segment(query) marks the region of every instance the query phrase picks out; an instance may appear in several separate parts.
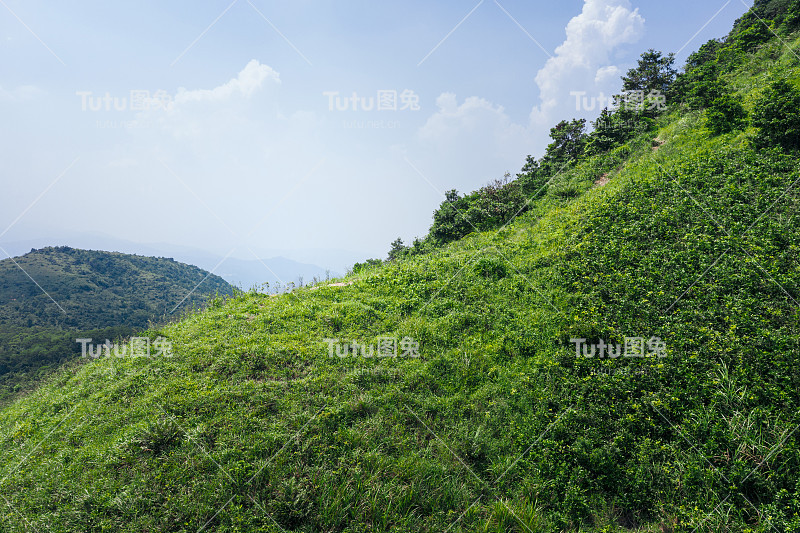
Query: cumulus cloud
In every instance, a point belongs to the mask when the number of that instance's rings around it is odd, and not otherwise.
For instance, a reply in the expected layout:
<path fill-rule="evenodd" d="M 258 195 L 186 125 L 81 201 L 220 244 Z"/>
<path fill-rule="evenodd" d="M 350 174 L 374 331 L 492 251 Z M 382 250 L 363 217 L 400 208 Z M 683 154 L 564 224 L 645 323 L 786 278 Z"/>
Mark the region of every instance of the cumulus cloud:
<path fill-rule="evenodd" d="M 421 138 L 425 140 L 430 140 L 438 138 L 444 133 L 453 129 L 470 133 L 481 130 L 503 130 L 509 127 L 511 121 L 505 112 L 503 106 L 495 106 L 487 100 L 479 97 L 469 97 L 460 106 L 454 93 L 443 93 L 437 99 L 436 104 L 439 110 L 430 117 L 419 133 Z"/>
<path fill-rule="evenodd" d="M 256 94 L 279 88 L 281 84 L 280 74 L 269 66 L 254 59 L 249 61 L 235 77 L 213 88 L 188 89 L 181 86 L 165 107 L 156 105 L 137 114 L 137 120 L 144 125 L 154 124 L 163 132 L 177 139 L 195 139 L 202 144 L 213 138 L 218 142 L 225 141 L 235 132 L 242 134 L 248 133 L 250 137 L 257 134 L 260 127 L 259 120 L 278 120 L 277 104 L 275 99 L 254 98 Z"/>
<path fill-rule="evenodd" d="M 177 105 L 189 102 L 212 102 L 225 101 L 235 96 L 249 98 L 263 86 L 265 81 L 275 84 L 280 84 L 280 78 L 278 73 L 267 65 L 262 64 L 254 58 L 239 73 L 237 77 L 213 89 L 206 89 L 188 90 L 184 88 L 179 88 L 174 100 Z"/>
<path fill-rule="evenodd" d="M 0 86 L 0 102 L 18 102 L 31 100 L 39 96 L 44 94 L 44 91 L 33 85 L 23 85 L 10 89 L 6 89 Z"/>
<path fill-rule="evenodd" d="M 421 142 L 465 146 L 468 141 L 476 141 L 485 148 L 489 148 L 496 154 L 506 153 L 512 147 L 525 142 L 527 135 L 525 126 L 514 123 L 502 106 L 497 106 L 485 99 L 477 97 L 468 97 L 459 105 L 456 94 L 444 93 L 437 98 L 437 112 L 433 114 L 419 130 L 418 135 Z"/>
<path fill-rule="evenodd" d="M 190 167 L 195 180 L 201 180 L 210 188 L 224 182 L 218 178 L 226 175 L 229 182 L 244 181 L 259 176 L 259 183 L 266 183 L 265 174 L 275 177 L 289 175 L 292 168 L 312 159 L 315 152 L 320 152 L 320 121 L 314 112 L 297 109 L 283 90 L 279 73 L 257 60 L 252 60 L 233 78 L 224 77 L 207 88 L 180 89 L 166 107 L 158 106 L 139 112 L 137 116 L 138 127 L 129 129 L 130 141 L 126 146 L 127 152 L 136 153 L 139 160 L 159 161 L 165 154 L 171 154 L 168 167 L 188 173 Z M 114 163 L 123 167 L 127 162 L 124 157 L 117 157 Z"/>
<path fill-rule="evenodd" d="M 622 71 L 619 67 L 615 65 L 610 66 L 602 67 L 597 70 L 594 80 L 595 84 L 599 85 L 603 85 L 607 84 L 611 80 L 616 81 L 621 75 Z"/>
<path fill-rule="evenodd" d="M 413 161 L 416 169 L 435 184 L 434 188 L 442 191 L 453 187 L 461 191 L 474 190 L 492 179 L 501 177 L 504 171 L 515 172 L 520 168 L 520 158 L 529 153 L 533 144 L 528 126 L 514 122 L 505 109 L 485 99 L 473 96 L 462 99 L 451 93 L 443 93 L 437 99 L 437 109 L 418 130 L 412 149 L 407 151 L 409 159 Z M 395 149 L 400 158 L 405 158 L 406 150 Z"/>
<path fill-rule="evenodd" d="M 563 117 L 555 117 L 553 112 L 564 108 L 564 103 L 575 102 L 570 92 L 579 91 L 596 94 L 619 89 L 611 83 L 618 85 L 619 67 L 611 63 L 611 55 L 619 46 L 635 43 L 643 36 L 645 21 L 637 9 L 633 9 L 629 0 L 585 0 L 582 12 L 571 20 L 566 27 L 566 40 L 556 49 L 555 54 L 537 74 L 535 79 L 540 91 L 541 104 L 533 110 L 531 117 L 533 122 L 542 125 Z"/>
<path fill-rule="evenodd" d="M 600 103 L 621 89 L 620 77 L 628 65 L 618 63 L 622 46 L 634 43 L 643 36 L 645 20 L 628 0 L 584 0 L 582 11 L 570 20 L 565 29 L 565 39 L 535 76 L 540 98 L 532 108 L 527 120 L 514 120 L 502 106 L 475 95 L 460 99 L 453 93 L 442 93 L 437 100 L 437 109 L 417 132 L 417 143 L 412 153 L 432 176 L 459 175 L 459 190 L 472 190 L 496 175 L 497 169 L 502 168 L 514 172 L 521 167 L 525 155 L 541 156 L 550 141 L 549 131 L 558 121 L 573 118 L 585 118 L 592 120 L 600 113 Z M 592 102 L 577 110 L 575 93 L 583 93 Z"/>
<path fill-rule="evenodd" d="M 572 118 L 593 118 L 599 111 L 599 105 L 577 109 L 575 93 L 580 93 L 599 102 L 620 90 L 620 77 L 624 69 L 613 61 L 621 46 L 634 43 L 643 36 L 645 20 L 628 0 L 584 0 L 582 11 L 570 20 L 566 27 L 566 38 L 535 76 L 535 81 L 539 89 L 540 100 L 532 109 L 527 123 L 514 122 L 506 113 L 503 107 L 481 98 L 472 96 L 459 103 L 455 95 L 446 92 L 437 99 L 437 110 L 419 131 L 418 139 L 443 147 L 456 143 L 466 146 L 480 146 L 482 150 L 494 148 L 494 154 L 499 156 L 515 150 L 541 155 L 549 140 L 549 130 L 560 120 Z"/>

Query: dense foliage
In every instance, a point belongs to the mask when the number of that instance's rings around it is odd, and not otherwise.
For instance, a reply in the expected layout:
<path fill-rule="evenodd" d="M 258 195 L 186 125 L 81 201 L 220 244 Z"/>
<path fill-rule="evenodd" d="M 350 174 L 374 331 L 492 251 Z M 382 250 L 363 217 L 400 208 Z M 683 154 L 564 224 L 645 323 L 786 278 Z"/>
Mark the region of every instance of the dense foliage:
<path fill-rule="evenodd" d="M 787 151 L 795 151 L 800 149 L 800 91 L 785 80 L 779 78 L 771 85 L 757 101 L 753 117 L 753 125 L 759 129 L 755 139 L 756 146 L 763 148 L 775 146 Z"/>
<path fill-rule="evenodd" d="M 678 72 L 673 67 L 675 60 L 674 54 L 663 55 L 662 52 L 651 49 L 642 55 L 636 68 L 630 69 L 623 79 L 623 91 L 641 91 L 647 94 L 656 92 L 670 97 L 672 86 Z"/>

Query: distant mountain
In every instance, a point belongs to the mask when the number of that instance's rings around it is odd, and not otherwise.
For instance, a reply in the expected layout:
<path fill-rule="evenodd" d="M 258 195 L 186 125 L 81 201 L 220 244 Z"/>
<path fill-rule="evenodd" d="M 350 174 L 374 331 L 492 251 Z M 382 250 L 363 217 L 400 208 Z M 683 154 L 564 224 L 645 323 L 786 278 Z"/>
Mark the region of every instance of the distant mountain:
<path fill-rule="evenodd" d="M 49 247 L 29 252 L 23 256 L 0 261 L 0 385 L 18 382 L 21 377 L 45 367 L 58 364 L 79 352 L 80 346 L 74 342 L 79 336 L 102 339 L 123 337 L 201 304 L 212 295 L 233 295 L 237 290 L 220 277 L 194 266 L 180 263 L 170 258 L 158 258 L 62 247 Z"/>
<path fill-rule="evenodd" d="M 338 277 L 347 272 L 354 264 L 375 256 L 374 253 L 363 252 L 358 252 L 350 250 L 313 248 L 314 249 L 268 249 L 262 250 L 258 248 L 254 248 L 254 252 L 261 257 L 279 257 L 286 258 L 300 263 L 318 265 L 332 271 L 331 276 Z"/>
<path fill-rule="evenodd" d="M 309 283 L 315 278 L 323 280 L 329 277 L 338 277 L 342 274 L 337 271 L 327 270 L 312 264 L 301 263 L 284 257 L 273 257 L 262 259 L 245 260 L 232 257 L 225 258 L 208 253 L 198 252 L 175 253 L 174 255 L 184 261 L 213 272 L 233 285 L 245 290 L 255 287 L 261 288 L 263 283 L 269 283 L 270 289 L 275 288 L 277 284 L 283 286 L 293 282 L 296 285 Z"/>

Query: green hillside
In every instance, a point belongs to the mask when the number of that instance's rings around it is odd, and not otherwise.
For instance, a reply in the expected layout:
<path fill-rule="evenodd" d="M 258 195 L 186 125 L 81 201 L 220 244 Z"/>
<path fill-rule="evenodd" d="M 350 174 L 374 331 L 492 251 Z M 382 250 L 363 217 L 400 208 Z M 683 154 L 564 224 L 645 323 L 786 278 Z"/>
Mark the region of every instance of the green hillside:
<path fill-rule="evenodd" d="M 724 41 L 710 41 L 691 57 L 679 76 L 670 75 L 669 56 L 646 52 L 641 69 L 626 76 L 626 91 L 663 85 L 670 105 L 661 113 L 642 108 L 603 114 L 589 135 L 576 120 L 553 128 L 553 142 L 541 160 L 529 158 L 517 178 L 462 196 L 453 191 L 435 215 L 430 234 L 407 247 L 395 241 L 389 262 L 368 261 L 339 283 L 281 295 L 243 294 L 147 334 L 171 341 L 174 357 L 134 358 L 105 357 L 66 369 L 33 393 L 0 410 L 2 528 L 7 531 L 242 531 L 293 532 L 800 531 L 800 190 L 800 2 L 761 0 Z M 396 340 L 397 357 L 383 357 L 386 337 Z"/>
<path fill-rule="evenodd" d="M 75 338 L 94 338 L 99 343 L 126 337 L 155 323 L 164 322 L 174 309 L 178 314 L 199 304 L 212 295 L 233 293 L 233 289 L 227 282 L 196 267 L 179 263 L 171 259 L 144 257 L 117 253 L 83 250 L 66 247 L 50 247 L 32 251 L 24 256 L 0 261 L 0 396 L 28 387 L 31 379 L 81 353 L 81 346 L 75 342 Z"/>

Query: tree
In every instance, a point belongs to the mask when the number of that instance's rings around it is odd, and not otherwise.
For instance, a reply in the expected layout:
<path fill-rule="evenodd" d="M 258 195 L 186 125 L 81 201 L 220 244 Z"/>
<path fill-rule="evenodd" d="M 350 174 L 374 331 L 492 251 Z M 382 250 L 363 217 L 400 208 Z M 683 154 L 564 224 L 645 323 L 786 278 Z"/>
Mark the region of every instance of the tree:
<path fill-rule="evenodd" d="M 628 71 L 627 75 L 622 77 L 624 91 L 642 91 L 647 94 L 657 91 L 665 96 L 669 96 L 671 87 L 678 73 L 673 67 L 675 60 L 675 55 L 671 53 L 665 57 L 662 52 L 651 49 L 641 55 L 637 67 Z"/>
<path fill-rule="evenodd" d="M 466 212 L 469 202 L 466 198 L 462 198 L 456 190 L 451 190 L 446 192 L 445 200 L 441 203 L 439 208 L 434 213 L 433 218 L 434 220 L 429 233 L 433 243 L 439 245 L 459 239 L 474 230 L 462 213 Z"/>
<path fill-rule="evenodd" d="M 574 119 L 571 121 L 562 121 L 550 130 L 550 136 L 553 141 L 547 148 L 543 159 L 543 163 L 549 164 L 550 167 L 557 172 L 563 167 L 575 162 L 583 155 L 587 137 L 585 131 L 586 119 Z"/>
<path fill-rule="evenodd" d="M 800 0 L 793 0 L 793 1 L 784 20 L 784 24 L 789 31 L 793 31 L 800 28 Z"/>
<path fill-rule="evenodd" d="M 689 72 L 709 62 L 716 60 L 718 51 L 723 47 L 723 43 L 717 39 L 711 39 L 705 43 L 695 52 L 689 55 L 684 68 L 685 72 Z"/>
<path fill-rule="evenodd" d="M 716 40 L 711 40 L 706 43 L 696 52 L 690 55 L 684 68 L 684 72 L 678 75 L 672 87 L 671 92 L 673 99 L 688 104 L 690 108 L 697 109 L 708 108 L 715 99 L 723 96 L 722 85 L 719 80 L 719 71 L 717 58 L 719 50 L 723 47 L 722 43 Z"/>
<path fill-rule="evenodd" d="M 734 29 L 731 34 L 734 38 L 734 41 L 745 49 L 751 48 L 770 39 L 772 35 L 769 27 L 777 28 L 779 26 L 783 26 L 790 30 L 796 29 L 796 25 L 800 19 L 800 0 L 755 0 L 753 7 L 734 23 Z"/>
<path fill-rule="evenodd" d="M 747 114 L 741 103 L 729 94 L 723 94 L 712 101 L 707 111 L 707 126 L 715 135 L 724 134 L 739 129 L 745 125 L 747 118 Z"/>
<path fill-rule="evenodd" d="M 396 240 L 391 243 L 391 248 L 388 255 L 388 260 L 390 261 L 398 259 L 403 256 L 404 256 L 407 249 L 404 245 L 401 238 L 397 238 Z"/>
<path fill-rule="evenodd" d="M 472 201 L 468 214 L 468 219 L 473 226 L 481 231 L 495 228 L 507 223 L 515 217 L 527 209 L 528 203 L 520 183 L 510 180 L 510 174 L 506 173 L 503 179 L 495 180 L 469 196 Z"/>
<path fill-rule="evenodd" d="M 768 25 L 770 21 L 762 21 L 756 19 L 752 24 L 745 29 L 736 33 L 732 41 L 736 45 L 743 51 L 748 53 L 753 52 L 759 46 L 769 41 L 774 36 Z"/>
<path fill-rule="evenodd" d="M 549 178 L 540 166 L 539 161 L 531 155 L 527 155 L 526 161 L 521 170 L 516 176 L 524 194 L 528 196 L 538 197 L 545 194 L 547 185 Z"/>
<path fill-rule="evenodd" d="M 774 19 L 782 19 L 789 8 L 790 0 L 755 0 L 752 10 L 756 14 L 761 18 Z"/>
<path fill-rule="evenodd" d="M 550 130 L 550 137 L 553 142 L 549 144 L 542 158 L 538 160 L 528 154 L 525 164 L 517 176 L 520 187 L 518 191 L 509 189 L 509 193 L 513 195 L 518 193 L 527 196 L 537 197 L 546 193 L 546 186 L 551 179 L 561 171 L 574 164 L 584 155 L 586 144 L 589 138 L 585 131 L 586 119 L 574 119 L 570 121 L 562 121 Z"/>
<path fill-rule="evenodd" d="M 780 79 L 772 83 L 756 103 L 752 123 L 759 131 L 754 140 L 754 144 L 759 148 L 767 148 L 776 144 L 787 151 L 800 149 L 800 92 L 786 80 Z"/>
<path fill-rule="evenodd" d="M 593 124 L 593 130 L 589 137 L 586 148 L 586 151 L 589 156 L 606 152 L 617 146 L 620 139 L 619 130 L 615 122 L 613 114 L 605 107 L 599 116 Z"/>
<path fill-rule="evenodd" d="M 409 250 L 409 255 L 420 255 L 430 251 L 431 247 L 429 242 L 427 238 L 423 239 L 416 237 L 413 241 L 410 249 Z"/>
<path fill-rule="evenodd" d="M 591 156 L 606 152 L 620 146 L 641 133 L 649 130 L 652 126 L 652 120 L 641 113 L 621 108 L 613 112 L 605 108 L 593 125 L 593 131 L 588 137 L 585 149 L 586 156 Z"/>

